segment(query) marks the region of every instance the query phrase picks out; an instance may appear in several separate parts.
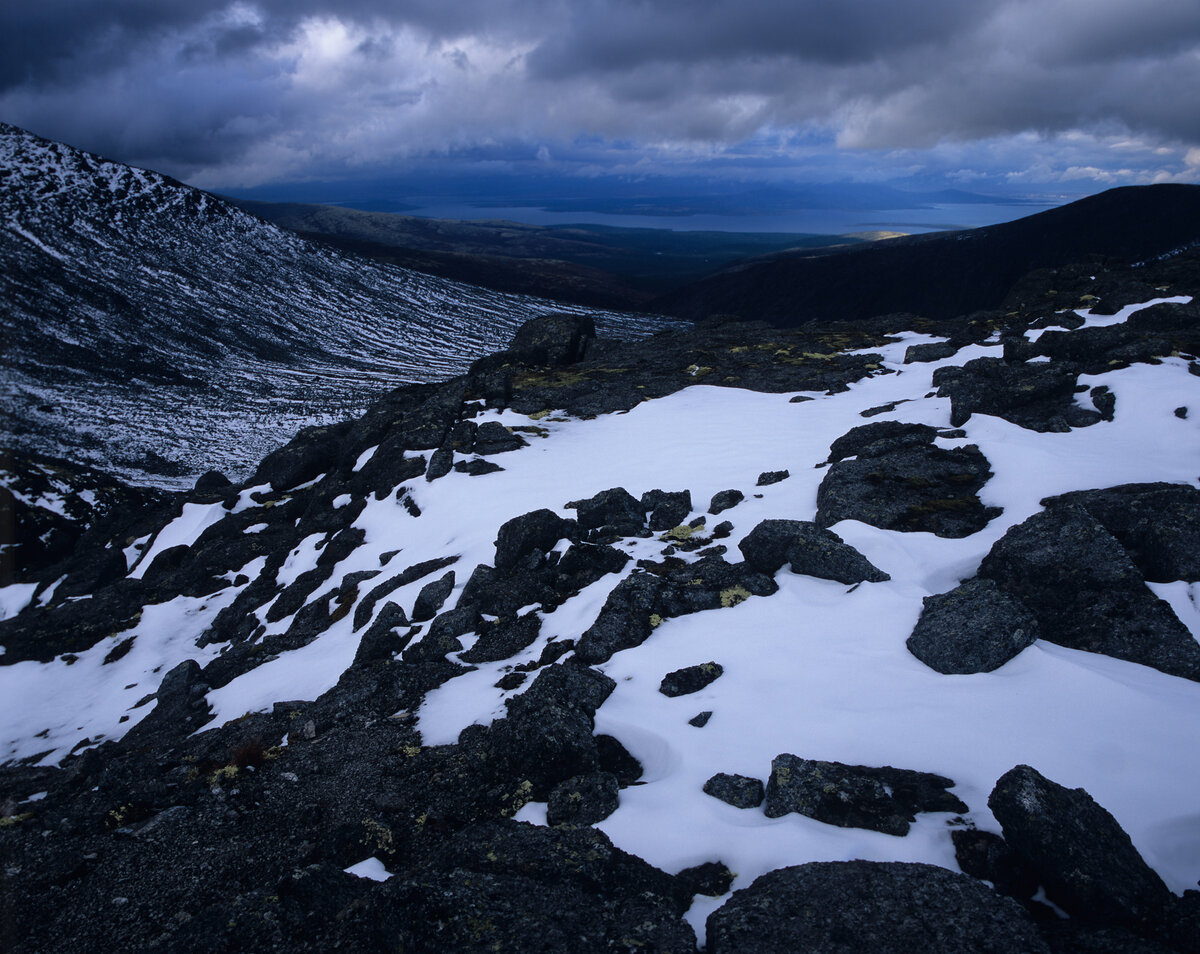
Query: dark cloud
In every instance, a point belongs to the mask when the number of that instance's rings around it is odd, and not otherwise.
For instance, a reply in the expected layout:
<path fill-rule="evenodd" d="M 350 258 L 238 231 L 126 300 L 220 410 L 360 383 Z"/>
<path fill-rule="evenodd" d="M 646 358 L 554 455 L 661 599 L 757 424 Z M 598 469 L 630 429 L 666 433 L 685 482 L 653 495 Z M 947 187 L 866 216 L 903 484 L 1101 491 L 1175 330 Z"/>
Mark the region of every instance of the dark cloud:
<path fill-rule="evenodd" d="M 914 47 L 935 47 L 983 20 L 994 5 L 988 0 L 924 0 L 920 3 L 882 3 L 876 0 L 740 0 L 736 4 L 723 0 L 583 0 L 573 6 L 569 25 L 563 33 L 546 39 L 530 57 L 530 67 L 536 76 L 559 79 L 582 72 L 627 70 L 649 63 L 694 63 L 768 57 L 831 63 L 863 62 Z"/>
<path fill-rule="evenodd" d="M 472 158 L 503 143 L 545 164 L 576 153 L 581 171 L 733 164 L 881 174 L 887 163 L 920 170 L 945 162 L 961 178 L 1108 174 L 1146 177 L 1187 175 L 1184 157 L 1200 166 L 1200 0 L 43 0 L 0 8 L 0 120 L 211 185 L 317 176 L 433 156 Z M 877 173 L 846 150 L 868 151 Z"/>

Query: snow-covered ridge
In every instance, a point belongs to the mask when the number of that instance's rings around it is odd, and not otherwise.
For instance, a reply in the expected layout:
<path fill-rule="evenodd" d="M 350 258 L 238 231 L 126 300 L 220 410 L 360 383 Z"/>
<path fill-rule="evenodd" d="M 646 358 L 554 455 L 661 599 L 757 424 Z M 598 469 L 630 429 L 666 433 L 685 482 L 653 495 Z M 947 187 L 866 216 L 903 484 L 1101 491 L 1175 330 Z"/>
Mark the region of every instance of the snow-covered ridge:
<path fill-rule="evenodd" d="M 584 310 L 530 297 L 497 293 L 355 258 L 308 243 L 221 200 L 156 173 L 122 165 L 0 123 L 0 315 L 6 344 L 0 355 L 0 445 L 83 460 L 135 480 L 180 488 L 211 466 L 239 475 L 302 425 L 331 423 L 361 411 L 372 397 L 397 383 L 438 379 L 463 371 L 472 359 L 503 347 L 518 324 L 536 314 Z M 609 337 L 638 336 L 668 324 L 664 318 L 598 312 L 595 320 Z"/>

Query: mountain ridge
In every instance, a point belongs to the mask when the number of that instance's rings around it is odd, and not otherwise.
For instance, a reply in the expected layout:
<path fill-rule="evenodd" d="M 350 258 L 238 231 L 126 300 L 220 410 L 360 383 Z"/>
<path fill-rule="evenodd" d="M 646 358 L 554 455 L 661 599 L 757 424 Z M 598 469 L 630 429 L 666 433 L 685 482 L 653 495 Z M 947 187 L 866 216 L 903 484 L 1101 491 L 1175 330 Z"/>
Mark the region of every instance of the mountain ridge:
<path fill-rule="evenodd" d="M 1165 184 L 1119 188 L 1011 222 L 948 234 L 938 233 L 887 240 L 862 248 L 850 248 L 825 255 L 818 253 L 784 254 L 766 262 L 745 263 L 653 301 L 649 307 L 694 320 L 722 313 L 763 320 L 785 327 L 835 316 L 853 321 L 897 310 L 939 319 L 1002 306 L 1014 284 L 1030 271 L 1094 261 L 1098 264 L 1130 265 L 1200 243 L 1200 186 Z"/>
<path fill-rule="evenodd" d="M 81 456 L 106 468 L 175 487 L 213 465 L 237 472 L 305 423 L 327 423 L 365 405 L 367 398 L 403 380 L 427 380 L 463 369 L 473 358 L 501 346 L 517 325 L 535 313 L 582 309 L 531 297 L 495 293 L 344 255 L 306 242 L 216 198 L 153 172 L 130 168 L 4 125 L 0 130 L 0 230 L 0 297 L 7 340 L 0 369 L 6 413 L 0 423 L 0 442 L 56 456 Z M 597 311 L 597 321 L 626 326 L 636 335 L 662 326 L 665 320 Z"/>

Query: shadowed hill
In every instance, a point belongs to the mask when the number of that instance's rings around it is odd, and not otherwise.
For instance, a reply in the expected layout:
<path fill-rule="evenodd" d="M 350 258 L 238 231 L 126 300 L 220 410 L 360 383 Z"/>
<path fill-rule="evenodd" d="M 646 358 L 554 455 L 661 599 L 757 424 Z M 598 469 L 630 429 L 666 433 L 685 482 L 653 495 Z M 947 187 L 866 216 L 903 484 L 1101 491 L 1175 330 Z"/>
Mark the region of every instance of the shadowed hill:
<path fill-rule="evenodd" d="M 907 311 L 938 319 L 999 306 L 1018 279 L 1030 272 L 1100 256 L 1127 265 L 1200 242 L 1200 185 L 1157 185 L 1119 188 L 1013 222 L 961 232 L 910 237 L 825 253 L 803 252 L 748 263 L 723 271 L 654 301 L 652 309 L 694 320 L 722 313 L 791 327 L 821 319 L 857 320 L 889 312 Z"/>

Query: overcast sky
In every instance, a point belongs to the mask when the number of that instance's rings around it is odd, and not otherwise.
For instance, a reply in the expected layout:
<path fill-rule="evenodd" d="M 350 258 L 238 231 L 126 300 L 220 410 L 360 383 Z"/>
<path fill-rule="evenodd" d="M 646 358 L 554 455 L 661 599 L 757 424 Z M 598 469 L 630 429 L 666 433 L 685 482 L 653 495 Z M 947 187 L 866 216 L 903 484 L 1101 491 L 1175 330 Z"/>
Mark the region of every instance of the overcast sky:
<path fill-rule="evenodd" d="M 547 171 L 578 176 L 711 174 L 779 181 L 916 179 L 976 190 L 1094 192 L 1112 185 L 1200 180 L 1200 0 L 336 0 L 29 0 L 0 5 L 0 119 L 121 160 L 156 168 L 208 189 L 234 189 L 295 180 L 367 177 L 434 159 L 465 169 Z"/>

